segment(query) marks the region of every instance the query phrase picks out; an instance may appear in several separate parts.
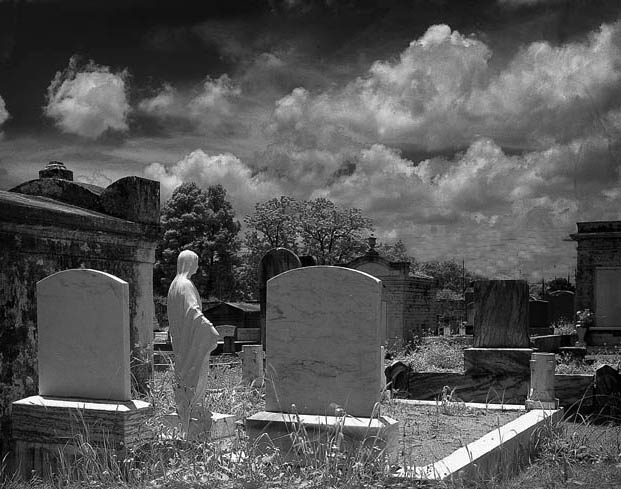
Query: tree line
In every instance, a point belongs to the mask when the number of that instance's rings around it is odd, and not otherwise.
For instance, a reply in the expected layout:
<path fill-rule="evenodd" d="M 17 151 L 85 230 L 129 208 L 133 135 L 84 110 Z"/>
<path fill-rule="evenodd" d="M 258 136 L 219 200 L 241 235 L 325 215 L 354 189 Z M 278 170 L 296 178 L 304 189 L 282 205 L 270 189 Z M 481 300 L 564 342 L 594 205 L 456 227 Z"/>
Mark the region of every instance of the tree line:
<path fill-rule="evenodd" d="M 204 189 L 192 182 L 179 185 L 161 209 L 162 236 L 156 248 L 156 260 L 154 268 L 154 294 L 165 296 L 176 273 L 176 259 L 182 250 L 191 249 L 199 255 L 200 267 L 193 280 L 203 298 L 213 300 L 255 300 L 258 294 L 257 267 L 262 256 L 271 248 L 284 247 L 301 256 L 312 256 L 317 264 L 325 265 L 345 264 L 367 251 L 367 238 L 374 230 L 372 220 L 359 209 L 342 207 L 327 199 L 298 200 L 284 196 L 257 203 L 253 212 L 243 218 L 246 228 L 244 236 L 240 236 L 241 225 L 222 185 L 214 185 Z M 453 295 L 462 293 L 464 284 L 481 277 L 467 270 L 454 260 L 422 262 L 409 254 L 403 241 L 392 243 L 380 243 L 376 248 L 382 255 L 395 260 L 410 262 L 412 272 L 425 274 L 433 278 L 437 288 Z"/>

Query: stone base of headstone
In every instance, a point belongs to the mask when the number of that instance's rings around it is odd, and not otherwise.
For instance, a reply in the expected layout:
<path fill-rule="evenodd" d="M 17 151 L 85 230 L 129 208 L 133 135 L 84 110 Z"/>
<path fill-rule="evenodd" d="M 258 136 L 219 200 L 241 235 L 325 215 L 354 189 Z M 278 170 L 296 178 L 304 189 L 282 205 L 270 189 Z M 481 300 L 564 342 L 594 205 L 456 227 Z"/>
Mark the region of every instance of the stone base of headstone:
<path fill-rule="evenodd" d="M 530 374 L 530 363 L 531 355 L 534 350 L 530 348 L 468 348 L 464 350 L 464 365 L 466 375 L 493 375 L 497 376 L 508 375 L 528 378 Z"/>
<path fill-rule="evenodd" d="M 384 458 L 389 464 L 396 462 L 399 449 L 399 422 L 386 416 L 374 418 L 301 414 L 291 414 L 263 411 L 246 419 L 246 432 L 251 442 L 260 453 L 272 454 L 277 449 L 282 460 L 303 465 L 307 461 L 323 454 L 328 450 L 334 450 L 347 456 L 358 457 L 362 454 L 365 461 Z"/>
<path fill-rule="evenodd" d="M 60 463 L 71 464 L 72 458 L 81 456 L 80 446 L 87 442 L 90 447 L 102 450 L 101 455 L 114 454 L 122 460 L 127 451 L 154 440 L 154 434 L 146 422 L 153 416 L 153 409 L 150 404 L 137 400 L 119 402 L 33 396 L 12 403 L 12 427 L 15 464 L 14 470 L 28 481 L 33 475 L 46 479 L 57 473 Z"/>
<path fill-rule="evenodd" d="M 164 428 L 164 436 L 177 439 L 176 438 L 189 440 L 212 441 L 222 440 L 236 436 L 237 427 L 235 416 L 221 413 L 211 413 L 211 419 L 209 423 L 200 422 L 202 421 L 193 417 L 190 421 L 189 432 L 188 436 L 184 435 L 182 425 L 178 415 L 175 413 L 165 415 L 160 418 Z"/>

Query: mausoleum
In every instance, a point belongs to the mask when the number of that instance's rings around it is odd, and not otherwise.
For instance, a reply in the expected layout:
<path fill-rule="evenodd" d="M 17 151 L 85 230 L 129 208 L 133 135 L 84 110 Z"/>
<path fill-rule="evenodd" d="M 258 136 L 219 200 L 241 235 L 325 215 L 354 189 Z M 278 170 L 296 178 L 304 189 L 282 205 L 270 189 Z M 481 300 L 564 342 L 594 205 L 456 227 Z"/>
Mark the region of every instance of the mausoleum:
<path fill-rule="evenodd" d="M 138 389 L 145 388 L 152 371 L 152 349 L 154 312 L 152 278 L 156 243 L 159 236 L 159 182 L 133 176 L 120 179 L 106 188 L 74 181 L 72 172 L 59 162 L 52 162 L 39 173 L 39 178 L 24 183 L 8 191 L 0 191 L 0 459 L 5 449 L 9 434 L 9 407 L 11 402 L 37 393 L 37 317 L 36 282 L 56 272 L 74 268 L 90 268 L 113 274 L 129 284 L 129 328 L 132 379 Z"/>
<path fill-rule="evenodd" d="M 384 287 L 384 300 L 386 304 L 386 337 L 389 346 L 401 346 L 406 342 L 426 330 L 434 328 L 436 319 L 435 306 L 435 291 L 433 277 L 411 271 L 409 262 L 391 260 L 382 256 L 375 248 L 377 239 L 372 235 L 368 240 L 369 248 L 365 254 L 344 265 L 349 268 L 365 272 L 381 280 Z"/>
<path fill-rule="evenodd" d="M 577 222 L 577 233 L 571 234 L 570 238 L 577 242 L 577 259 L 575 305 L 576 310 L 590 309 L 595 315 L 594 326 L 589 329 L 587 340 L 588 344 L 621 344 L 621 221 Z"/>

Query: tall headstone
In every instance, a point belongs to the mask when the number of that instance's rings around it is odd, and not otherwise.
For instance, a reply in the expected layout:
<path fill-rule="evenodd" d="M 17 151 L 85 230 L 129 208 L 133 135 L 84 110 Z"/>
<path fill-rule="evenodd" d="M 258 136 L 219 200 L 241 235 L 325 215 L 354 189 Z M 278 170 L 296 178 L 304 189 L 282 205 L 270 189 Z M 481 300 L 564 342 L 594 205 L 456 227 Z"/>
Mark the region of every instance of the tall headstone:
<path fill-rule="evenodd" d="M 36 285 L 38 336 L 39 394 L 12 402 L 12 431 L 15 448 L 14 470 L 29 478 L 34 474 L 44 478 L 53 478 L 61 459 L 70 464 L 76 453 L 76 445 L 83 436 L 100 457 L 113 456 L 123 460 L 128 452 L 146 441 L 152 441 L 153 433 L 147 426 L 147 419 L 152 416 L 152 407 L 144 401 L 131 400 L 130 374 L 129 288 L 128 283 L 111 274 L 91 269 L 73 269 L 58 272 L 39 281 Z"/>
<path fill-rule="evenodd" d="M 130 376 L 129 293 L 128 283 L 105 272 L 87 269 L 73 269 L 56 273 L 38 282 L 37 293 L 39 394 L 44 396 L 67 397 L 107 400 L 127 401 L 131 399 Z"/>
<path fill-rule="evenodd" d="M 474 282 L 474 293 L 475 303 L 473 348 L 464 349 L 464 365 L 466 375 L 491 375 L 497 377 L 515 377 L 525 379 L 530 375 L 529 361 L 533 350 L 529 348 L 528 317 L 529 292 L 527 282 L 519 280 L 485 280 Z"/>
<path fill-rule="evenodd" d="M 267 288 L 267 342 L 265 379 L 266 385 L 266 410 L 247 418 L 246 429 L 249 437 L 262 447 L 269 440 L 268 446 L 277 446 L 286 457 L 295 456 L 300 443 L 293 439 L 302 422 L 308 443 L 320 450 L 332 450 L 325 442 L 337 426 L 343 437 L 342 450 L 359 455 L 362 449 L 375 458 L 378 449 L 384 447 L 386 456 L 392 460 L 397 453 L 398 422 L 383 416 L 374 416 L 376 404 L 382 399 L 384 385 L 381 341 L 382 315 L 382 284 L 380 280 L 366 273 L 346 268 L 327 266 L 312 266 L 286 271 L 269 280 Z"/>
<path fill-rule="evenodd" d="M 474 282 L 475 309 L 474 320 L 474 347 L 483 348 L 528 348 L 529 344 L 528 325 L 528 309 L 529 295 L 528 282 L 521 280 L 484 280 Z"/>
<path fill-rule="evenodd" d="M 291 251 L 285 248 L 275 248 L 266 252 L 259 264 L 258 274 L 259 290 L 260 314 L 261 342 L 264 348 L 266 347 L 266 301 L 267 281 L 281 273 L 289 270 L 298 268 L 302 266 L 301 262 L 297 255 Z"/>
<path fill-rule="evenodd" d="M 266 410 L 315 414 L 333 414 L 335 405 L 355 416 L 370 416 L 382 389 L 381 355 L 380 344 L 382 319 L 381 315 L 382 285 L 380 280 L 365 273 L 345 268 L 325 266 L 319 266 L 292 270 L 276 276 L 268 282 L 267 305 L 267 321 Z"/>

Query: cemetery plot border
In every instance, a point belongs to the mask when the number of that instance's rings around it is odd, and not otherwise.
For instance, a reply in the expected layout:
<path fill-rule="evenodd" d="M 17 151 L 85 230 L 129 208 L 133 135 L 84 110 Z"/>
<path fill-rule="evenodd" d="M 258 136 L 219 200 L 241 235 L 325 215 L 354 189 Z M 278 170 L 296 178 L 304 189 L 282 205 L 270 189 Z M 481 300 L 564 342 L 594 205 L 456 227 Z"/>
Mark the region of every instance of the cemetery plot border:
<path fill-rule="evenodd" d="M 516 473 L 531 457 L 538 440 L 546 436 L 554 425 L 562 419 L 563 409 L 557 410 L 532 410 L 503 426 L 488 433 L 477 440 L 462 447 L 440 460 L 423 467 L 402 467 L 393 476 L 397 479 L 436 480 L 459 479 L 473 481 L 502 477 Z M 514 405 L 504 405 L 503 409 L 523 410 L 524 406 Z M 465 403 L 466 407 L 480 408 L 480 404 Z M 425 401 L 394 401 L 408 403 L 420 403 Z"/>

